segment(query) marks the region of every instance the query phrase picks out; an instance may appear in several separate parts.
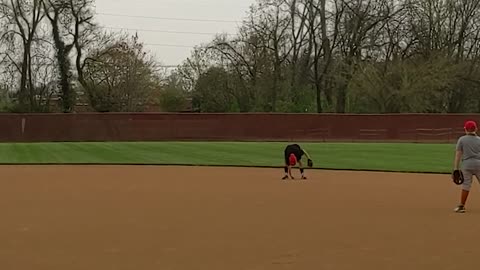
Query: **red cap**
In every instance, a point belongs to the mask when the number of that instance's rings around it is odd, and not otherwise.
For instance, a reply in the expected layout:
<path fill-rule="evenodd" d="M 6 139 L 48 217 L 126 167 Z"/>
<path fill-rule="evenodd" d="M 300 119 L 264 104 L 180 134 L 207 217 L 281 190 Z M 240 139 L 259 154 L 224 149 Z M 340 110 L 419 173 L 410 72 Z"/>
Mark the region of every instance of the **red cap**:
<path fill-rule="evenodd" d="M 291 166 L 294 166 L 296 164 L 297 160 L 294 154 L 291 154 L 289 158 L 289 162 Z"/>
<path fill-rule="evenodd" d="M 465 122 L 464 128 L 467 130 L 465 131 L 472 132 L 476 131 L 477 127 L 477 125 L 475 121 L 467 121 L 468 122 Z"/>

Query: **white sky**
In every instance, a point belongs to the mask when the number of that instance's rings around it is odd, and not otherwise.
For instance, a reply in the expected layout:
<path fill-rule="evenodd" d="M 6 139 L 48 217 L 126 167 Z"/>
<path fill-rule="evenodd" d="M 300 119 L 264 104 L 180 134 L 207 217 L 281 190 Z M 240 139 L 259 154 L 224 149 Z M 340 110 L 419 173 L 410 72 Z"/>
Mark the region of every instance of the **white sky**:
<path fill-rule="evenodd" d="M 256 0 L 96 0 L 97 21 L 101 26 L 115 28 L 127 28 L 134 35 L 136 29 L 162 31 L 206 33 L 236 33 L 241 21 L 245 16 L 250 6 Z M 174 45 L 170 46 L 147 45 L 146 49 L 151 51 L 163 65 L 176 65 L 189 56 L 193 46 L 212 40 L 213 35 L 203 35 L 188 33 L 171 33 L 138 31 L 141 40 L 147 44 L 155 44 Z M 209 20 L 234 21 L 239 22 L 214 22 L 186 21 L 146 18 L 139 18 L 120 16 L 110 16 L 106 14 L 149 17 Z"/>

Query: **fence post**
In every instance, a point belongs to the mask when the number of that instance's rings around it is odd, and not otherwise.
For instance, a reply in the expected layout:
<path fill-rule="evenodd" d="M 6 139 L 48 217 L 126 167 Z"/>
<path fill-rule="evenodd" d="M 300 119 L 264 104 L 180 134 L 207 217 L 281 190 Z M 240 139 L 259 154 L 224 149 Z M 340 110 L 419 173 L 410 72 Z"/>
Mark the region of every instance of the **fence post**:
<path fill-rule="evenodd" d="M 26 119 L 24 118 L 22 118 L 21 127 L 22 132 L 22 136 L 24 136 L 26 124 Z"/>

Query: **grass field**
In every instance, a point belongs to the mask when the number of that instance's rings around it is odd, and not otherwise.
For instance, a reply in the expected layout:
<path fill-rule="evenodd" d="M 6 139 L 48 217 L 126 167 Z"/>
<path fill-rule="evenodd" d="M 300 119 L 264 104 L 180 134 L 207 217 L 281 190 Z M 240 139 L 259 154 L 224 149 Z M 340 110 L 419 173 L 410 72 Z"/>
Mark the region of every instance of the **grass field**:
<path fill-rule="evenodd" d="M 222 142 L 136 142 L 134 143 L 56 143 L 0 144 L 0 163 L 5 164 L 148 164 L 173 165 L 254 166 L 283 166 L 283 149 L 287 143 Z M 315 167 L 325 169 L 368 170 L 403 172 L 417 172 L 450 173 L 453 160 L 454 144 L 418 144 L 396 143 L 303 143 L 302 145 L 311 155 L 315 162 Z"/>

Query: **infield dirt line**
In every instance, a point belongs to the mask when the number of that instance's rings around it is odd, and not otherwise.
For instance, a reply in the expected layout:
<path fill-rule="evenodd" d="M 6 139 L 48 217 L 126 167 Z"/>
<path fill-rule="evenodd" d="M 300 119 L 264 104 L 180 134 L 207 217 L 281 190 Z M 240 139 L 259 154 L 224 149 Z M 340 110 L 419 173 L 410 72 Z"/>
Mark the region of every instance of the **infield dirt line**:
<path fill-rule="evenodd" d="M 57 166 L 61 167 L 66 166 L 92 166 L 96 167 L 113 166 L 126 167 L 130 166 L 135 167 L 197 167 L 224 168 L 234 168 L 257 169 L 282 169 L 284 166 L 271 166 L 249 165 L 224 165 L 192 164 L 184 163 L 186 164 L 178 163 L 174 164 L 170 163 L 142 163 L 128 162 L 124 163 L 120 162 L 106 162 L 98 163 L 82 162 L 74 163 L 65 162 L 57 163 L 43 162 L 45 163 L 37 162 L 39 163 L 34 162 L 30 163 L 14 162 L 10 163 L 6 162 L 0 162 L 0 166 Z M 376 169 L 358 169 L 319 167 L 315 167 L 313 168 L 305 168 L 305 170 L 314 171 L 334 171 L 357 172 L 367 172 L 390 173 L 417 174 L 423 174 L 444 175 L 451 174 L 451 172 L 425 171 L 413 170 L 398 170 Z"/>

